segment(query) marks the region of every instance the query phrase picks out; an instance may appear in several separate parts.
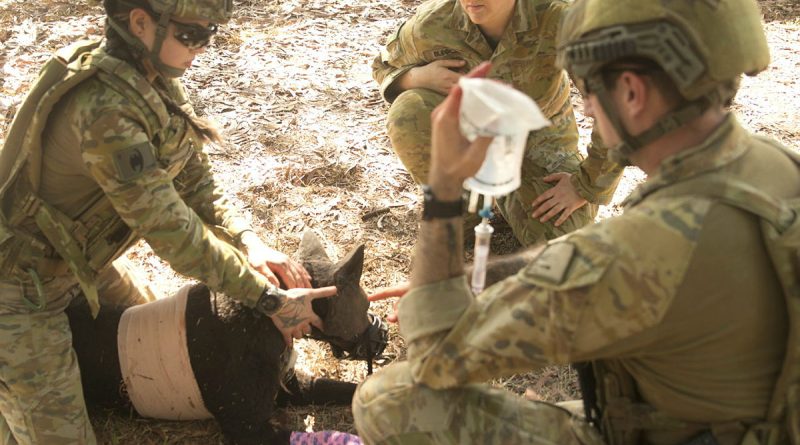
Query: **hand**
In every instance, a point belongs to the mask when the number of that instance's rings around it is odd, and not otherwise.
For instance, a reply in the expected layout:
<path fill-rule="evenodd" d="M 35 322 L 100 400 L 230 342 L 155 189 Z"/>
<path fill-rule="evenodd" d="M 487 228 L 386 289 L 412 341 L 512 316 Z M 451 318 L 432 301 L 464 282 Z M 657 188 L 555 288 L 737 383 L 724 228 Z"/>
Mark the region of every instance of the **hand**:
<path fill-rule="evenodd" d="M 408 291 L 410 286 L 408 282 L 404 282 L 393 286 L 381 289 L 374 293 L 368 296 L 368 301 L 372 302 L 375 301 L 379 301 L 394 297 L 403 297 Z M 395 301 L 393 309 L 395 312 L 387 317 L 387 321 L 393 323 L 397 323 L 398 321 L 397 305 L 399 301 Z"/>
<path fill-rule="evenodd" d="M 250 265 L 263 275 L 275 286 L 280 286 L 279 276 L 284 285 L 288 288 L 311 288 L 310 276 L 303 266 L 282 253 L 266 246 L 256 234 L 252 232 L 245 232 L 242 237 L 242 243 Z"/>
<path fill-rule="evenodd" d="M 426 88 L 437 92 L 443 95 L 447 95 L 462 75 L 450 68 L 460 68 L 465 65 L 465 61 L 457 59 L 445 59 L 443 60 L 437 60 L 424 65 L 412 68 L 401 77 L 398 84 L 400 89 L 404 91 L 415 88 Z"/>
<path fill-rule="evenodd" d="M 532 218 L 539 218 L 542 223 L 547 222 L 560 213 L 560 217 L 555 221 L 554 226 L 558 227 L 566 221 L 574 211 L 587 204 L 587 201 L 578 194 L 570 180 L 572 174 L 561 172 L 546 176 L 543 180 L 548 183 L 557 182 L 555 186 L 547 190 L 535 199 L 532 204 L 533 211 Z"/>
<path fill-rule="evenodd" d="M 478 137 L 471 143 L 461 135 L 459 125 L 459 110 L 462 94 L 461 88 L 456 84 L 447 97 L 432 113 L 432 143 L 431 166 L 429 177 L 429 183 L 436 197 L 441 200 L 450 201 L 458 199 L 461 194 L 463 181 L 476 173 L 482 164 L 492 138 L 488 137 Z M 491 67 L 490 63 L 484 62 L 469 73 L 467 77 L 485 77 Z"/>
<path fill-rule="evenodd" d="M 312 301 L 319 298 L 326 298 L 334 295 L 338 292 L 335 286 L 323 287 L 325 288 L 312 289 L 298 288 L 287 290 L 287 300 L 281 309 L 270 317 L 275 325 L 282 334 L 287 347 L 291 347 L 293 338 L 299 339 L 311 332 L 311 326 L 317 327 L 318 329 L 323 330 L 323 323 L 313 310 L 312 305 Z"/>

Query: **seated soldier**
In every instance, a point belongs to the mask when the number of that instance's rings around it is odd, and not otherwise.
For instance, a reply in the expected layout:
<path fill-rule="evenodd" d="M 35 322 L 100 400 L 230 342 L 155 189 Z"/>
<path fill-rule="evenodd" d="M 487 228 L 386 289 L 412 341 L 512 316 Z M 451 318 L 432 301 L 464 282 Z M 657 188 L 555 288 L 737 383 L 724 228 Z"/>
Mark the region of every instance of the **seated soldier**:
<path fill-rule="evenodd" d="M 432 156 L 429 183 L 434 196 L 426 201 L 411 276 L 410 292 L 399 301 L 398 318 L 408 349 L 408 361 L 391 365 L 360 384 L 354 399 L 355 424 L 365 443 L 510 444 L 533 443 L 576 444 L 770 444 L 797 443 L 798 404 L 795 375 L 781 369 L 796 369 L 796 344 L 788 348 L 789 322 L 787 303 L 797 299 L 797 252 L 776 250 L 786 233 L 796 242 L 797 219 L 769 217 L 757 204 L 800 198 L 800 159 L 774 141 L 747 133 L 728 109 L 742 74 L 758 74 L 770 61 L 756 0 L 705 1 L 673 0 L 578 0 L 566 15 L 559 39 L 559 56 L 583 92 L 587 112 L 614 157 L 640 167 L 650 178 L 629 197 L 624 215 L 581 229 L 539 248 L 540 254 L 517 272 L 473 298 L 463 274 L 460 213 L 455 210 L 442 217 L 436 206 L 459 202 L 462 181 L 478 170 L 490 141 L 486 138 L 469 144 L 458 133 L 458 113 L 461 91 L 456 87 L 433 114 Z M 548 403 L 532 401 L 477 383 L 554 364 L 590 362 L 595 390 L 585 392 L 586 420 Z M 482 65 L 473 75 L 484 75 L 488 68 Z"/>
<path fill-rule="evenodd" d="M 589 157 L 583 160 L 578 150 L 578 132 L 572 106 L 569 99 L 569 81 L 563 70 L 555 66 L 555 35 L 567 2 L 546 0 L 498 0 L 494 1 L 454 0 L 432 0 L 421 5 L 418 11 L 396 31 L 373 64 L 373 74 L 385 99 L 392 103 L 387 117 L 387 129 L 393 149 L 418 184 L 426 181 L 430 165 L 430 113 L 457 82 L 461 74 L 487 60 L 492 62 L 493 68 L 490 76 L 512 85 L 535 100 L 553 126 L 532 133 L 527 142 L 522 178 L 523 186 L 498 202 L 499 211 L 511 226 L 517 239 L 525 246 L 557 237 L 593 222 L 598 205 L 609 203 L 621 174 L 621 167 L 607 160 L 605 149 L 596 143 L 589 146 Z"/>

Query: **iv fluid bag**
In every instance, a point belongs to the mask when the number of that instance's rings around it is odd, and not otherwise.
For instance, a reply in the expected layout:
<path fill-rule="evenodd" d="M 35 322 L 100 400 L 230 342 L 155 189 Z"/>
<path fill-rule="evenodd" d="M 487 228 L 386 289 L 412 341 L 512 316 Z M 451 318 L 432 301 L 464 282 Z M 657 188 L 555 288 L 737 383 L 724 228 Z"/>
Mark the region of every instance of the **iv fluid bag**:
<path fill-rule="evenodd" d="M 475 176 L 467 179 L 464 184 L 465 188 L 478 193 L 491 196 L 501 196 L 509 193 L 518 188 L 520 184 L 522 162 L 526 143 L 529 132 L 551 125 L 549 120 L 543 115 L 534 101 L 528 96 L 509 86 L 496 81 L 487 79 L 462 77 L 459 82 L 463 92 L 459 115 L 461 132 L 470 142 L 479 136 L 494 136 L 483 164 Z"/>

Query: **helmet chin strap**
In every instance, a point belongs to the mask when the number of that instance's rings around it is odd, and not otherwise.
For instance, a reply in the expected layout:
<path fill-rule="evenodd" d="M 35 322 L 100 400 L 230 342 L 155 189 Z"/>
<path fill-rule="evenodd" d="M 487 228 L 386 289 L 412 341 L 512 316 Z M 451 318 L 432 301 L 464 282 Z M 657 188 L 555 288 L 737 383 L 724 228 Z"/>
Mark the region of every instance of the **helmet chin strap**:
<path fill-rule="evenodd" d="M 162 62 L 160 56 L 160 52 L 166 37 L 167 28 L 172 14 L 172 9 L 161 14 L 158 21 L 155 39 L 152 50 L 149 54 L 150 60 L 158 71 L 166 77 L 171 78 L 181 77 L 185 73 L 186 69 L 184 68 L 177 68 L 169 66 Z"/>
<path fill-rule="evenodd" d="M 636 151 L 702 115 L 712 104 L 720 102 L 720 91 L 716 90 L 693 101 L 687 103 L 669 112 L 651 127 L 640 134 L 636 136 L 631 135 L 624 126 L 613 102 L 610 93 L 606 88 L 600 72 L 590 76 L 586 81 L 591 91 L 596 94 L 602 108 L 621 140 L 616 146 L 608 148 L 608 158 L 623 166 L 631 165 L 630 156 Z"/>
<path fill-rule="evenodd" d="M 161 14 L 158 21 L 154 43 L 152 49 L 148 49 L 146 45 L 138 38 L 133 35 L 125 26 L 123 26 L 111 17 L 107 17 L 106 23 L 116 31 L 129 45 L 135 49 L 137 54 L 147 57 L 155 69 L 166 78 L 174 78 L 181 77 L 185 72 L 186 68 L 177 68 L 169 66 L 162 62 L 160 58 L 160 52 L 166 37 L 166 33 L 172 11 L 168 11 Z"/>

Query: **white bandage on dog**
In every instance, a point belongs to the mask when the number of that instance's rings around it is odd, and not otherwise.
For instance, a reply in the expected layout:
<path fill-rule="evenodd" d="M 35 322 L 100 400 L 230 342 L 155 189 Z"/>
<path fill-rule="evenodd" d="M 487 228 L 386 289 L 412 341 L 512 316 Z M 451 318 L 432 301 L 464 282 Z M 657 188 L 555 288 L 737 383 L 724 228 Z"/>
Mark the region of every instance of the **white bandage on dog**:
<path fill-rule="evenodd" d="M 119 325 L 117 338 L 121 371 L 130 400 L 138 413 L 145 417 L 170 420 L 208 419 L 212 417 L 205 406 L 189 358 L 187 343 L 185 319 L 186 302 L 191 285 L 186 285 L 173 296 L 127 309 L 122 315 Z"/>

